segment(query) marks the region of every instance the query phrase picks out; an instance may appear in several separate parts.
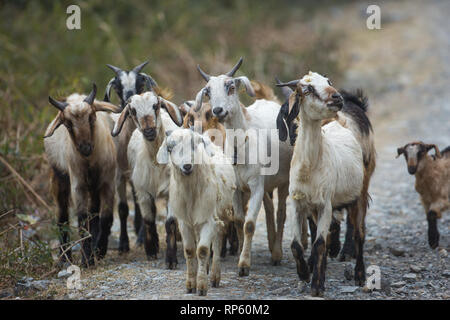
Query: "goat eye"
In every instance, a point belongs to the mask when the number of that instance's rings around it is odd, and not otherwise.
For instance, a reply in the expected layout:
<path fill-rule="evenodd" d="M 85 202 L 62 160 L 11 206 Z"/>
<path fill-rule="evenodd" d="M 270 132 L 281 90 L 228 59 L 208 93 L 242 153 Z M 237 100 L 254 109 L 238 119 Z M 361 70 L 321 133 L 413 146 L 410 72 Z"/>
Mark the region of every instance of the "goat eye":
<path fill-rule="evenodd" d="M 131 114 L 134 116 L 136 116 L 136 110 L 135 109 L 131 109 Z"/>

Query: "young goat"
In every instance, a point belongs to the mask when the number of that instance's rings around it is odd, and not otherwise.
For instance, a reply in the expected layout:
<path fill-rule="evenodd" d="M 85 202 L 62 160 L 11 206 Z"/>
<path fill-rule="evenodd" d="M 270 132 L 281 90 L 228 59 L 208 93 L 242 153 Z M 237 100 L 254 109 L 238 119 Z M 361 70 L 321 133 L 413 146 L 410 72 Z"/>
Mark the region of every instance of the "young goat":
<path fill-rule="evenodd" d="M 262 168 L 268 169 L 260 162 L 253 164 L 248 161 L 249 157 L 256 155 L 249 153 L 251 139 L 246 139 L 251 135 L 269 131 L 275 128 L 275 120 L 280 107 L 277 103 L 265 100 L 258 100 L 246 109 L 239 101 L 238 91 L 240 84 L 244 84 L 247 94 L 254 97 L 254 91 L 247 77 L 243 76 L 234 78 L 234 74 L 242 64 L 242 57 L 229 73 L 216 76 L 209 76 L 198 67 L 199 72 L 208 83 L 196 96 L 196 108 L 201 108 L 204 96 L 209 97 L 213 115 L 222 121 L 226 129 L 233 129 L 237 135 L 231 136 L 227 133 L 225 145 L 235 150 L 235 157 L 239 157 L 244 153 L 244 163 L 236 163 L 235 168 L 238 189 L 235 193 L 233 205 L 239 240 L 242 249 L 238 265 L 240 276 L 245 276 L 249 274 L 251 262 L 251 244 L 255 229 L 256 220 L 264 198 L 266 213 L 266 222 L 270 225 L 269 219 L 273 219 L 273 209 L 270 210 L 271 201 L 266 201 L 265 193 L 278 188 L 278 194 L 277 231 L 268 228 L 269 247 L 272 253 L 272 263 L 276 265 L 280 263 L 282 256 L 281 244 L 286 214 L 285 209 L 285 200 L 288 193 L 288 185 L 289 165 L 292 152 L 287 143 L 281 143 L 279 147 L 273 150 L 272 144 L 279 145 L 272 136 L 267 137 L 267 144 L 259 143 L 279 157 L 270 162 L 270 166 L 278 164 L 279 170 L 274 174 L 265 176 L 261 174 Z M 250 194 L 247 214 L 245 215 L 243 204 L 244 193 Z M 237 147 L 234 142 L 237 137 Z"/>
<path fill-rule="evenodd" d="M 422 142 L 411 142 L 397 149 L 398 157 L 403 154 L 408 166 L 408 172 L 416 177 L 415 188 L 419 195 L 427 216 L 428 226 L 428 240 L 429 246 L 433 249 L 437 248 L 439 244 L 439 232 L 437 226 L 437 219 L 441 218 L 444 211 L 450 208 L 450 146 L 445 149 L 441 154 L 437 146 L 433 144 L 426 144 Z M 433 148 L 435 149 L 435 155 L 431 156 L 426 153 Z"/>
<path fill-rule="evenodd" d="M 136 128 L 129 142 L 127 154 L 131 172 L 131 180 L 135 188 L 138 202 L 143 214 L 144 226 L 144 246 L 148 259 L 156 258 L 159 247 L 159 242 L 156 227 L 156 212 L 155 201 L 158 196 L 167 197 L 168 192 L 170 167 L 160 164 L 156 160 L 156 155 L 165 138 L 165 131 L 177 128 L 183 122 L 177 106 L 152 92 L 148 91 L 140 95 L 135 95 L 131 97 L 129 102 L 122 112 L 111 134 L 115 136 L 119 134 L 128 116 L 130 116 Z M 173 252 L 176 252 L 175 227 L 169 227 L 170 232 L 167 236 L 167 240 L 172 246 L 168 245 L 166 259 L 169 268 L 174 268 L 177 262 Z M 169 214 L 167 227 L 175 223 Z"/>
<path fill-rule="evenodd" d="M 231 162 L 226 159 L 221 148 L 214 145 L 207 137 L 188 129 L 179 129 L 170 134 L 159 150 L 157 157 L 159 163 L 167 163 L 170 158 L 171 170 L 169 193 L 170 200 L 169 204 L 170 210 L 177 219 L 182 236 L 187 267 L 186 278 L 186 288 L 188 293 L 193 293 L 197 290 L 199 295 L 206 295 L 208 287 L 207 266 L 212 252 L 211 284 L 214 288 L 219 286 L 220 278 L 220 258 L 221 242 L 225 231 L 225 225 L 232 221 L 232 202 L 235 185 L 235 174 Z M 198 271 L 196 265 L 195 257 L 198 262 Z"/>
<path fill-rule="evenodd" d="M 312 217 L 317 223 L 317 233 L 312 248 L 310 260 L 313 274 L 311 288 L 312 296 L 322 296 L 324 291 L 325 273 L 327 254 L 327 240 L 331 222 L 333 208 L 346 208 L 355 224 L 355 239 L 357 259 L 355 269 L 355 280 L 357 285 L 363 285 L 365 281 L 365 271 L 363 258 L 364 224 L 368 195 L 365 186 L 365 169 L 362 147 L 353 131 L 342 126 L 337 120 L 322 126 L 322 120 L 336 118 L 337 114 L 344 106 L 344 98 L 332 86 L 328 79 L 316 73 L 311 72 L 300 80 L 296 80 L 277 86 L 289 86 L 296 91 L 291 97 L 288 119 L 295 119 L 299 115 L 298 137 L 295 146 L 291 164 L 289 192 L 292 212 L 296 219 L 294 227 L 294 239 L 291 246 L 292 251 L 297 264 L 297 272 L 301 280 L 309 281 L 310 270 L 304 259 L 304 250 L 301 244 L 303 225 L 306 216 Z M 361 135 L 369 124 L 368 119 L 364 122 L 358 122 Z"/>
<path fill-rule="evenodd" d="M 109 133 L 112 120 L 105 112 L 120 112 L 120 108 L 106 102 L 95 101 L 96 89 L 95 83 L 93 89 L 89 96 L 73 94 L 68 97 L 64 103 L 49 97 L 50 103 L 58 109 L 59 113 L 47 128 L 44 138 L 45 151 L 52 170 L 51 182 L 53 195 L 58 205 L 58 225 L 60 232 L 60 239 L 62 250 L 67 250 L 66 255 L 71 260 L 71 251 L 66 247 L 69 240 L 67 226 L 69 219 L 69 199 L 71 195 L 73 205 L 78 218 L 80 236 L 84 238 L 88 236 L 86 231 L 93 235 L 82 241 L 82 264 L 86 266 L 94 264 L 94 257 L 92 251 L 94 245 L 98 250 L 97 255 L 101 258 L 106 254 L 108 238 L 113 220 L 114 190 L 114 176 L 116 168 L 115 153 L 115 145 Z"/>
<path fill-rule="evenodd" d="M 121 228 L 119 242 L 119 253 L 129 252 L 129 240 L 127 230 L 127 220 L 129 213 L 126 190 L 127 181 L 129 181 L 127 151 L 129 140 L 136 127 L 133 121 L 128 121 L 123 125 L 122 134 L 114 139 L 117 151 L 117 163 L 116 182 L 118 198 L 118 209 Z M 157 85 L 153 78 L 140 71 L 148 64 L 148 60 L 129 71 L 126 71 L 111 65 L 106 65 L 115 72 L 116 76 L 110 80 L 106 88 L 104 100 L 109 102 L 112 87 L 119 97 L 121 109 L 123 110 L 129 98 L 134 95 L 149 91 L 157 87 Z M 142 245 L 143 235 L 141 228 L 142 224 L 142 218 L 139 206 L 136 197 L 133 185 L 131 184 L 135 210 L 134 223 L 135 231 L 138 238 L 137 243 Z M 112 118 L 117 121 L 118 117 L 113 114 Z"/>

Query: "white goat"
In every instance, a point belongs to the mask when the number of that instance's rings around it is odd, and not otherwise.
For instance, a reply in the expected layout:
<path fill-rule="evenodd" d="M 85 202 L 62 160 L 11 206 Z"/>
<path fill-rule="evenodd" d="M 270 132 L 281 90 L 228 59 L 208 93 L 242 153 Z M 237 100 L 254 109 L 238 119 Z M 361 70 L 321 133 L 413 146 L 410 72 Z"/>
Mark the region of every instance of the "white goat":
<path fill-rule="evenodd" d="M 50 103 L 58 109 L 59 113 L 47 128 L 44 138 L 45 151 L 52 170 L 51 182 L 53 195 L 58 205 L 58 223 L 62 251 L 67 249 L 66 255 L 63 256 L 63 260 L 71 260 L 71 250 L 66 246 L 69 241 L 67 227 L 69 220 L 69 203 L 70 195 L 78 218 L 80 236 L 87 237 L 86 231 L 93 235 L 82 242 L 82 264 L 86 266 L 94 264 L 93 246 L 97 249 L 97 255 L 100 259 L 106 254 L 108 238 L 113 220 L 114 190 L 114 176 L 116 167 L 114 142 L 109 133 L 111 125 L 111 119 L 105 112 L 120 112 L 120 108 L 108 103 L 95 100 L 96 88 L 95 83 L 93 89 L 89 96 L 73 94 L 68 97 L 64 103 L 49 97 Z"/>
<path fill-rule="evenodd" d="M 156 228 L 156 213 L 155 200 L 157 196 L 168 196 L 169 175 L 170 169 L 167 165 L 157 164 L 156 155 L 165 138 L 165 131 L 177 128 L 182 122 L 181 115 L 176 105 L 158 96 L 151 91 L 132 96 L 129 103 L 122 112 L 112 132 L 113 137 L 119 134 L 122 127 L 129 115 L 137 128 L 134 132 L 128 145 L 128 160 L 131 172 L 131 180 L 135 188 L 137 199 L 144 219 L 144 246 L 148 259 L 156 258 L 159 247 L 158 235 Z M 176 266 L 176 256 L 166 254 L 170 268 Z M 175 227 L 171 236 L 175 237 Z M 170 211 L 168 223 L 175 222 L 170 220 Z M 176 240 L 172 242 L 176 247 Z M 168 254 L 171 249 L 168 247 Z"/>
<path fill-rule="evenodd" d="M 357 231 L 355 235 L 357 258 L 355 269 L 355 283 L 362 285 L 365 280 L 364 266 L 362 248 L 365 233 L 361 234 L 359 225 L 364 223 L 365 214 L 357 215 L 366 211 L 357 209 L 363 205 L 362 194 L 367 191 L 363 186 L 365 172 L 362 148 L 352 131 L 344 127 L 337 121 L 333 121 L 322 127 L 322 120 L 335 118 L 343 106 L 344 101 L 342 97 L 331 84 L 328 79 L 316 73 L 311 72 L 300 80 L 296 80 L 278 86 L 288 85 L 294 87 L 296 91 L 290 109 L 290 119 L 299 116 L 298 135 L 291 164 L 289 193 L 291 204 L 292 214 L 296 216 L 296 222 L 294 226 L 294 238 L 291 247 L 297 266 L 298 275 L 302 280 L 309 281 L 309 269 L 304 259 L 304 251 L 301 244 L 303 225 L 305 221 L 305 215 L 313 217 L 317 222 L 317 234 L 311 252 L 311 258 L 313 276 L 311 290 L 313 296 L 323 295 L 327 254 L 326 243 L 332 217 L 333 208 L 345 206 L 349 209 L 349 214 L 356 214 L 358 219 Z"/>
<path fill-rule="evenodd" d="M 264 198 L 266 214 L 270 212 L 271 201 L 264 196 L 265 192 L 270 192 L 278 188 L 277 230 L 275 235 L 271 234 L 276 232 L 268 227 L 269 249 L 272 242 L 272 262 L 275 266 L 280 263 L 282 256 L 282 239 L 284 224 L 286 216 L 286 204 L 285 200 L 288 194 L 288 183 L 289 169 L 292 150 L 288 144 L 284 142 L 279 144 L 278 135 L 262 138 L 267 140 L 267 145 L 261 141 L 255 142 L 252 147 L 259 142 L 259 148 L 263 145 L 267 150 L 271 150 L 272 162 L 268 165 L 272 167 L 278 165 L 279 170 L 271 175 L 261 175 L 262 168 L 268 168 L 259 162 L 255 163 L 248 161 L 250 157 L 256 155 L 257 151 L 249 152 L 252 139 L 248 138 L 271 129 L 276 130 L 276 120 L 280 107 L 276 102 L 264 100 L 258 100 L 246 109 L 239 101 L 238 90 L 241 83 L 245 86 L 247 94 L 253 97 L 254 91 L 248 78 L 244 76 L 233 78 L 234 74 L 242 63 L 242 57 L 231 71 L 224 75 L 214 76 L 209 76 L 198 67 L 199 71 L 208 84 L 196 95 L 196 106 L 200 109 L 204 95 L 209 97 L 213 115 L 221 120 L 227 130 L 225 142 L 227 153 L 234 148 L 238 157 L 245 152 L 245 159 L 234 166 L 236 175 L 238 189 L 235 193 L 233 205 L 235 214 L 235 219 L 240 245 L 242 249 L 238 265 L 240 276 L 245 276 L 249 274 L 251 263 L 251 244 L 255 229 L 256 220 Z M 244 193 L 250 193 L 248 208 L 246 217 L 242 206 Z M 237 146 L 233 143 L 237 135 Z"/>
<path fill-rule="evenodd" d="M 187 267 L 186 280 L 187 293 L 193 293 L 197 290 L 199 295 L 206 295 L 208 287 L 207 280 L 207 266 L 211 252 L 210 249 L 212 244 L 213 256 L 211 274 L 211 284 L 214 288 L 219 286 L 220 278 L 220 253 L 222 245 L 222 239 L 226 231 L 225 227 L 232 219 L 233 195 L 235 188 L 235 175 L 231 160 L 226 159 L 220 147 L 213 144 L 207 137 L 188 129 L 178 129 L 170 134 L 159 150 L 157 157 L 159 163 L 167 163 L 170 158 L 171 168 L 171 174 L 169 192 L 170 199 L 169 204 L 170 210 L 177 219 L 182 237 Z M 196 266 L 196 256 L 198 263 L 198 272 Z"/>

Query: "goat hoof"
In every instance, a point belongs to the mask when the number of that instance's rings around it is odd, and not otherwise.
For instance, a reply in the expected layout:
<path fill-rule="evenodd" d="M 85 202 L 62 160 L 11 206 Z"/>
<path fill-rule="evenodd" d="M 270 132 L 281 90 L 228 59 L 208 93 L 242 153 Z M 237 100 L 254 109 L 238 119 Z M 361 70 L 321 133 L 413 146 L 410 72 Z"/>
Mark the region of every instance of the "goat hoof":
<path fill-rule="evenodd" d="M 201 296 L 206 296 L 207 294 L 207 289 L 199 289 L 198 291 L 198 295 Z"/>
<path fill-rule="evenodd" d="M 186 293 L 189 294 L 195 294 L 196 292 L 196 288 L 187 288 Z"/>
<path fill-rule="evenodd" d="M 126 242 L 120 242 L 119 245 L 118 250 L 120 255 L 121 254 L 128 253 L 130 250 L 128 241 Z"/>
<path fill-rule="evenodd" d="M 249 274 L 250 268 L 248 267 L 240 267 L 239 270 L 239 276 L 248 276 Z"/>
<path fill-rule="evenodd" d="M 339 257 L 339 261 L 342 262 L 351 261 L 352 259 L 352 255 L 347 253 L 341 252 L 340 256 Z"/>
<path fill-rule="evenodd" d="M 324 290 L 320 288 L 311 288 L 311 296 L 314 297 L 323 297 L 324 295 Z"/>
<path fill-rule="evenodd" d="M 355 271 L 355 285 L 358 286 L 363 287 L 365 284 L 366 280 L 365 273 L 360 271 Z"/>
<path fill-rule="evenodd" d="M 170 262 L 166 263 L 166 265 L 167 269 L 171 270 L 175 270 L 177 266 L 177 262 Z"/>
<path fill-rule="evenodd" d="M 215 288 L 218 288 L 219 286 L 220 280 L 211 280 L 211 286 Z"/>
<path fill-rule="evenodd" d="M 281 259 L 272 259 L 271 262 L 272 265 L 275 266 L 280 266 L 281 264 Z"/>
<path fill-rule="evenodd" d="M 148 253 L 147 258 L 148 261 L 152 261 L 157 260 L 157 255 L 155 254 L 149 254 Z"/>
<path fill-rule="evenodd" d="M 436 249 L 439 245 L 439 233 L 437 231 L 433 232 L 430 232 L 429 230 L 428 237 L 428 242 L 431 249 Z"/>

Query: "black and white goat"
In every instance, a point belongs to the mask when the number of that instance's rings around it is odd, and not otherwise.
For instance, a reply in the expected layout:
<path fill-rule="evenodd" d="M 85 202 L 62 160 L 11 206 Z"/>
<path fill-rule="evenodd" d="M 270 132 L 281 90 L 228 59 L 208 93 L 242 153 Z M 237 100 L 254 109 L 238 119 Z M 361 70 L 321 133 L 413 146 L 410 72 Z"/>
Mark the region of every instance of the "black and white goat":
<path fill-rule="evenodd" d="M 119 201 L 118 202 L 118 209 L 121 228 L 119 242 L 119 253 L 129 252 L 129 240 L 127 230 L 127 220 L 129 213 L 127 198 L 126 187 L 129 180 L 129 168 L 127 156 L 127 147 L 132 134 L 136 127 L 133 121 L 128 121 L 123 125 L 122 134 L 114 138 L 116 144 L 117 154 L 117 163 L 116 184 Z M 129 71 L 123 70 L 122 69 L 108 64 L 107 66 L 115 72 L 116 76 L 110 80 L 106 88 L 104 101 L 110 101 L 112 88 L 119 98 L 121 109 L 124 109 L 129 98 L 134 95 L 153 90 L 157 85 L 151 76 L 141 72 L 144 67 L 148 64 L 148 60 Z M 143 239 L 142 218 L 140 208 L 137 201 L 133 185 L 131 184 L 135 210 L 134 223 L 135 231 L 138 238 L 137 243 L 142 245 Z M 112 118 L 117 121 L 118 115 L 112 115 Z"/>

